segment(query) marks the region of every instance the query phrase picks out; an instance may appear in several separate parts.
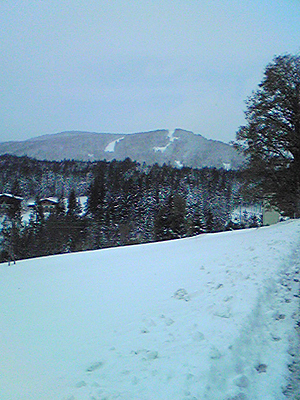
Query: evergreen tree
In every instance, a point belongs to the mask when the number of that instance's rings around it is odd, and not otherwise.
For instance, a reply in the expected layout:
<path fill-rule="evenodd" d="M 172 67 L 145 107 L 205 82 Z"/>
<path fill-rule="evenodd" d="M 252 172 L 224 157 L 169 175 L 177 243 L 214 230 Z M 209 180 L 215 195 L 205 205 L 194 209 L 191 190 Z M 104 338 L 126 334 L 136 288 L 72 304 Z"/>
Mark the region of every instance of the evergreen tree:
<path fill-rule="evenodd" d="M 1 234 L 2 234 L 2 241 L 1 245 L 2 249 L 2 257 L 3 261 L 14 262 L 14 264 L 16 260 L 21 258 L 20 254 L 22 250 L 21 235 L 22 226 L 21 213 L 21 202 L 17 200 L 11 202 L 11 204 L 6 211 L 6 216 L 5 216 L 2 224 L 3 226 Z"/>
<path fill-rule="evenodd" d="M 104 211 L 104 206 L 106 193 L 105 182 L 103 171 L 100 170 L 95 178 L 93 182 L 90 186 L 88 192 L 87 209 L 90 214 L 99 221 L 103 217 Z"/>
<path fill-rule="evenodd" d="M 58 199 L 58 204 L 56 206 L 55 211 L 57 215 L 61 217 L 65 216 L 66 212 L 65 201 L 64 203 L 64 198 L 63 194 L 61 194 Z"/>
<path fill-rule="evenodd" d="M 171 195 L 165 205 L 161 207 L 155 219 L 155 240 L 165 240 L 179 238 L 185 236 L 187 231 L 186 214 L 186 202 L 181 196 L 177 195 Z"/>
<path fill-rule="evenodd" d="M 81 208 L 78 202 L 76 196 L 75 191 L 76 190 L 72 189 L 69 195 L 68 199 L 67 216 L 72 217 L 77 217 L 79 216 L 81 212 Z"/>

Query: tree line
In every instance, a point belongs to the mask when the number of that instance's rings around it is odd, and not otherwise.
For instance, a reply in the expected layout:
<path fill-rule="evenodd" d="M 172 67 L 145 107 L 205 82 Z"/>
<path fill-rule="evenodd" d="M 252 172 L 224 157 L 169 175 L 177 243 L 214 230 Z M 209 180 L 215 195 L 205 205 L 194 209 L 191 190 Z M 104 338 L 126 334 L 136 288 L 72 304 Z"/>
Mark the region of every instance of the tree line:
<path fill-rule="evenodd" d="M 1 261 L 13 256 L 17 259 L 116 246 L 179 238 L 207 232 L 215 232 L 229 229 L 230 212 L 239 199 L 240 173 L 236 171 L 228 171 L 211 168 L 197 169 L 187 168 L 177 169 L 167 165 L 146 166 L 127 159 L 123 161 L 101 161 L 90 163 L 64 161 L 59 164 L 33 160 L 33 168 L 28 168 L 28 183 L 21 172 L 22 184 L 11 174 L 9 182 L 4 182 L 7 188 L 19 195 L 32 194 L 30 187 L 34 182 L 36 194 L 49 194 L 36 182 L 44 182 L 45 178 L 40 173 L 34 177 L 35 165 L 38 170 L 55 178 L 56 174 L 65 179 L 63 173 L 73 184 L 68 194 L 64 193 L 65 189 L 50 194 L 58 196 L 58 203 L 51 212 L 46 212 L 38 204 L 38 196 L 36 195 L 36 204 L 27 223 L 22 223 L 21 210 L 17 210 L 3 222 L 2 236 L 3 240 Z M 30 165 L 31 159 L 4 156 L 6 164 L 10 157 L 15 171 L 21 171 L 23 164 Z M 78 196 L 86 196 L 87 200 L 84 209 L 78 201 Z M 81 184 L 78 189 L 76 183 L 79 178 Z"/>

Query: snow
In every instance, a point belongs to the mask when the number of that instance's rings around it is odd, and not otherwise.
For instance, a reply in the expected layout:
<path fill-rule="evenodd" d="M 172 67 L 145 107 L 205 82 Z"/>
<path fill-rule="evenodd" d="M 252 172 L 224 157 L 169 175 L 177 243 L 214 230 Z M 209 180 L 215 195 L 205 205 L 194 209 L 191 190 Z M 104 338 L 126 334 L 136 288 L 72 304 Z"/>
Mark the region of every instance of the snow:
<path fill-rule="evenodd" d="M 175 131 L 171 132 L 169 132 L 167 136 L 169 139 L 171 143 L 175 140 L 178 140 L 179 138 L 180 137 L 175 137 L 174 135 Z"/>
<path fill-rule="evenodd" d="M 87 196 L 81 196 L 77 198 L 77 200 L 79 203 L 80 207 L 82 211 L 82 214 L 84 214 L 84 210 L 85 210 L 87 204 L 88 198 Z"/>
<path fill-rule="evenodd" d="M 22 218 L 22 223 L 25 225 L 29 224 L 33 211 L 29 209 L 30 210 L 26 210 L 26 212 L 22 212 L 21 216 Z"/>
<path fill-rule="evenodd" d="M 170 146 L 171 142 L 170 142 L 165 146 L 161 147 L 157 146 L 153 147 L 153 150 L 156 152 L 160 151 L 160 152 L 164 153 L 169 146 Z"/>
<path fill-rule="evenodd" d="M 120 142 L 120 141 L 124 139 L 124 137 L 120 137 L 122 138 L 119 138 L 109 143 L 106 147 L 104 151 L 107 152 L 114 152 L 115 150 L 115 145 Z"/>
<path fill-rule="evenodd" d="M 223 166 L 225 170 L 229 171 L 231 167 L 231 163 L 224 163 L 223 161 Z"/>
<path fill-rule="evenodd" d="M 295 327 L 299 304 L 299 246 L 300 220 L 291 220 L 268 227 L 213 234 L 204 234 L 196 237 L 163 242 L 32 259 L 17 262 L 15 266 L 0 264 L 0 307 L 1 319 L 0 342 L 0 400 L 38 399 L 43 400 L 89 400 L 93 399 L 152 400 L 224 400 L 235 399 L 262 400 L 285 399 L 281 389 L 286 386 L 289 373 L 288 364 L 292 362 L 292 348 L 297 340 Z"/>
<path fill-rule="evenodd" d="M 175 141 L 173 140 L 177 140 L 180 138 L 174 136 L 175 131 L 173 132 L 169 132 L 167 135 L 168 140 L 169 138 L 169 143 L 165 146 L 161 147 L 157 146 L 153 147 L 153 150 L 156 152 L 161 151 L 159 152 L 164 153 L 169 146 Z"/>
<path fill-rule="evenodd" d="M 256 217 L 258 221 L 262 221 L 262 215 L 263 211 L 262 204 L 256 203 L 258 204 L 244 205 L 242 204 L 236 208 L 235 208 L 231 214 L 231 219 L 233 222 L 240 223 L 246 223 L 252 218 Z"/>
<path fill-rule="evenodd" d="M 176 167 L 181 168 L 183 167 L 183 165 L 179 160 L 175 160 L 175 163 Z"/>

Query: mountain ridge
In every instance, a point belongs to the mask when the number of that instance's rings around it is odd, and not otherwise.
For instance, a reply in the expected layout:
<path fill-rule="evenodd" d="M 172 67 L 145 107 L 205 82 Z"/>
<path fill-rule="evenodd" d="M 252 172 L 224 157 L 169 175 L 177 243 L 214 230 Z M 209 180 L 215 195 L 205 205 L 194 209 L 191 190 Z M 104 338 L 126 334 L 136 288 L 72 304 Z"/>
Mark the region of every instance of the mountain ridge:
<path fill-rule="evenodd" d="M 124 134 L 120 133 L 102 133 L 83 131 L 66 131 L 44 135 L 23 141 L 0 142 L 0 154 L 11 154 L 19 156 L 25 155 L 36 159 L 61 161 L 65 159 L 70 159 L 86 161 L 107 160 L 123 160 L 128 157 L 135 161 L 149 165 L 157 163 L 161 165 L 165 163 L 177 167 L 185 166 L 194 168 L 211 167 L 231 169 L 237 169 L 244 164 L 244 159 L 231 145 L 215 140 L 207 139 L 203 136 L 186 130 L 177 128 L 173 132 L 166 129 L 159 129 L 151 131 Z"/>

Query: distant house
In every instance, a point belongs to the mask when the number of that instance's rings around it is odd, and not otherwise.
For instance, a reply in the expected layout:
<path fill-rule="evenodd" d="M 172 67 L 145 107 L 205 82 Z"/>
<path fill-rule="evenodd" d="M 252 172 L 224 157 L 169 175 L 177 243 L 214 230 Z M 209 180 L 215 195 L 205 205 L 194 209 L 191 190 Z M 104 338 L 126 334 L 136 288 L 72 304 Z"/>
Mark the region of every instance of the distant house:
<path fill-rule="evenodd" d="M 38 204 L 43 207 L 44 212 L 49 212 L 55 209 L 58 205 L 58 200 L 56 198 L 52 198 L 50 197 L 48 198 L 40 199 Z"/>
<path fill-rule="evenodd" d="M 8 212 L 16 209 L 21 208 L 22 203 L 23 199 L 22 197 L 17 196 L 7 193 L 3 193 L 5 194 L 0 194 L 0 210 L 2 214 L 4 214 Z"/>
<path fill-rule="evenodd" d="M 44 198 L 39 200 L 36 202 L 31 201 L 31 202 L 26 205 L 30 208 L 34 208 L 37 206 L 41 206 L 44 212 L 50 212 L 53 210 L 57 207 L 59 203 L 57 199 L 52 197 L 47 197 L 49 198 Z"/>

